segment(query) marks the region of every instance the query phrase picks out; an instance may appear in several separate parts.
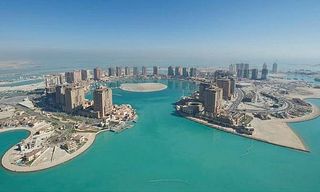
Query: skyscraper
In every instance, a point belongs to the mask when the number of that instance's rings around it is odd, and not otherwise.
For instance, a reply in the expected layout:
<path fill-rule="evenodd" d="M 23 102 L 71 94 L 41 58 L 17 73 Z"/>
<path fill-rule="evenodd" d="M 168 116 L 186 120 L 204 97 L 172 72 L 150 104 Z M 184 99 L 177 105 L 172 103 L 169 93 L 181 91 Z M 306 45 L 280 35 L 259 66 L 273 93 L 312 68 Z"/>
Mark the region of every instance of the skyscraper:
<path fill-rule="evenodd" d="M 187 67 L 183 67 L 182 72 L 182 76 L 185 77 L 185 78 L 189 76 L 188 68 Z"/>
<path fill-rule="evenodd" d="M 230 64 L 229 67 L 229 73 L 232 74 L 236 74 L 236 66 L 234 64 Z"/>
<path fill-rule="evenodd" d="M 95 69 L 94 67 L 94 80 L 97 81 L 101 80 L 102 76 L 102 70 L 100 68 L 96 67 Z"/>
<path fill-rule="evenodd" d="M 263 65 L 263 69 L 267 69 L 267 64 L 265 62 Z"/>
<path fill-rule="evenodd" d="M 147 75 L 147 68 L 144 66 L 142 66 L 142 75 L 145 76 Z"/>
<path fill-rule="evenodd" d="M 98 112 L 98 118 L 104 118 L 107 114 L 111 112 L 113 107 L 112 102 L 112 91 L 110 88 L 104 87 L 100 87 L 95 90 L 93 95 L 94 97 L 94 111 Z"/>
<path fill-rule="evenodd" d="M 78 69 L 77 71 L 67 72 L 65 72 L 65 76 L 67 83 L 76 83 L 81 81 L 81 73 Z"/>
<path fill-rule="evenodd" d="M 45 75 L 44 78 L 45 82 L 45 86 L 46 88 L 58 86 L 57 85 L 63 84 L 61 82 L 60 74 L 52 74 L 50 75 Z"/>
<path fill-rule="evenodd" d="M 234 78 L 230 78 L 230 93 L 232 97 L 235 93 L 236 85 L 236 80 Z"/>
<path fill-rule="evenodd" d="M 67 88 L 63 85 L 58 85 L 58 87 L 57 85 L 55 89 L 56 93 L 56 99 L 55 97 L 56 101 L 55 102 L 57 106 L 61 106 L 63 109 L 65 105 L 65 88 Z"/>
<path fill-rule="evenodd" d="M 200 83 L 199 88 L 199 100 L 202 102 L 204 102 L 204 98 L 205 90 L 211 86 L 209 83 Z"/>
<path fill-rule="evenodd" d="M 61 73 L 59 74 L 60 84 L 64 84 L 66 82 L 65 73 Z"/>
<path fill-rule="evenodd" d="M 245 78 L 249 78 L 249 64 L 244 64 L 243 77 Z"/>
<path fill-rule="evenodd" d="M 125 74 L 126 76 L 130 76 L 131 75 L 131 71 L 129 67 L 127 65 L 125 68 Z"/>
<path fill-rule="evenodd" d="M 218 114 L 220 111 L 222 99 L 222 89 L 215 87 L 209 87 L 211 88 L 206 88 L 204 92 L 204 106 L 205 114 L 210 117 L 212 117 Z"/>
<path fill-rule="evenodd" d="M 88 80 L 89 73 L 88 70 L 81 70 L 81 79 L 84 81 Z"/>
<path fill-rule="evenodd" d="M 176 66 L 175 69 L 175 76 L 178 77 L 182 76 L 182 70 L 181 66 Z"/>
<path fill-rule="evenodd" d="M 231 88 L 231 84 L 230 79 L 217 79 L 217 86 L 223 90 L 223 99 L 226 100 L 230 100 L 231 98 L 230 90 Z"/>
<path fill-rule="evenodd" d="M 118 77 L 122 76 L 122 68 L 119 66 L 117 66 L 116 69 L 116 76 L 118 76 Z"/>
<path fill-rule="evenodd" d="M 83 106 L 85 99 L 85 95 L 84 88 L 81 86 L 68 86 L 65 90 L 65 110 L 67 113 L 71 113 L 77 108 Z"/>
<path fill-rule="evenodd" d="M 170 77 L 174 76 L 174 71 L 172 66 L 169 66 L 168 69 L 168 76 L 170 76 Z"/>
<path fill-rule="evenodd" d="M 261 76 L 261 80 L 266 80 L 267 79 L 268 71 L 266 63 L 265 64 L 264 62 Z"/>
<path fill-rule="evenodd" d="M 73 73 L 71 72 L 65 72 L 65 79 L 67 83 L 73 83 L 74 81 Z"/>
<path fill-rule="evenodd" d="M 109 67 L 108 70 L 108 75 L 109 77 L 114 76 L 115 76 L 115 71 L 114 67 Z"/>
<path fill-rule="evenodd" d="M 133 67 L 133 75 L 135 76 L 139 75 L 138 67 Z"/>
<path fill-rule="evenodd" d="M 153 66 L 153 75 L 159 75 L 159 67 L 157 66 Z"/>
<path fill-rule="evenodd" d="M 276 74 L 277 73 L 277 69 L 278 67 L 277 63 L 273 63 L 272 72 L 272 73 Z"/>
<path fill-rule="evenodd" d="M 258 70 L 259 69 L 255 68 L 251 70 L 251 79 L 253 80 L 257 80 L 258 78 Z"/>
<path fill-rule="evenodd" d="M 244 69 L 244 64 L 242 63 L 238 64 L 236 64 L 236 70 L 237 76 L 238 78 L 242 78 L 243 77 Z"/>
<path fill-rule="evenodd" d="M 194 67 L 190 68 L 190 75 L 189 73 L 190 77 L 196 77 L 196 68 L 192 68 Z"/>
<path fill-rule="evenodd" d="M 81 78 L 82 80 L 81 75 L 81 71 L 79 70 L 75 70 L 74 72 L 73 70 L 74 77 L 74 81 L 75 83 L 80 82 L 81 82 Z"/>

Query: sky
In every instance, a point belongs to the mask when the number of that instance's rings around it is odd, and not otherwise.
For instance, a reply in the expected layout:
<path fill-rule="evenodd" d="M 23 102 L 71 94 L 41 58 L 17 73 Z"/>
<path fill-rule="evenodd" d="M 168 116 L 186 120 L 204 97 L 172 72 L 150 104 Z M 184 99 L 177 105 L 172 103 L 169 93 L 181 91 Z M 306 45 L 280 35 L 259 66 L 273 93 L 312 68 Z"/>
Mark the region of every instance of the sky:
<path fill-rule="evenodd" d="M 245 62 L 259 66 L 265 62 L 269 63 L 278 62 L 279 66 L 302 65 L 315 65 L 320 63 L 320 0 L 314 0 L 245 0 L 241 1 L 221 0 L 126 0 L 76 0 L 2 0 L 0 4 L 0 64 L 8 62 L 46 66 L 103 65 L 170 65 L 209 66 L 226 66 L 232 63 Z"/>

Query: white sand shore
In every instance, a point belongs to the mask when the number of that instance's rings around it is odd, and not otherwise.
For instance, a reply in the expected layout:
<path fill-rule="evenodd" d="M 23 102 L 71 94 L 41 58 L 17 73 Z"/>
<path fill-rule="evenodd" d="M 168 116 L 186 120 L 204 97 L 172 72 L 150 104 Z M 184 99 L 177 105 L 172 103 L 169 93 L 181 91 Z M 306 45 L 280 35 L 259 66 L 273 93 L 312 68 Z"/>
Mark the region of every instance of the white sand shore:
<path fill-rule="evenodd" d="M 167 88 L 167 85 L 166 85 L 159 83 L 124 83 L 126 84 L 121 84 L 120 89 L 127 91 L 136 92 L 150 92 L 159 91 L 163 90 Z"/>

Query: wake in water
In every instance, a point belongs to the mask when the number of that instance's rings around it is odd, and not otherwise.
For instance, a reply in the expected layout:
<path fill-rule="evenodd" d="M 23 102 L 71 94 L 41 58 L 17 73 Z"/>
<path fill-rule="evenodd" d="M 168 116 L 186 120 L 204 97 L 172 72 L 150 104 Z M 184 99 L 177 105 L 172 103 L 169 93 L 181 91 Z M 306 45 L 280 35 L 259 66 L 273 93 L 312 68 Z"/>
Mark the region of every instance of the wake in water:
<path fill-rule="evenodd" d="M 155 183 L 168 182 L 177 183 L 181 183 L 189 185 L 189 183 L 187 181 L 179 179 L 156 179 L 154 180 L 149 180 L 148 183 Z"/>

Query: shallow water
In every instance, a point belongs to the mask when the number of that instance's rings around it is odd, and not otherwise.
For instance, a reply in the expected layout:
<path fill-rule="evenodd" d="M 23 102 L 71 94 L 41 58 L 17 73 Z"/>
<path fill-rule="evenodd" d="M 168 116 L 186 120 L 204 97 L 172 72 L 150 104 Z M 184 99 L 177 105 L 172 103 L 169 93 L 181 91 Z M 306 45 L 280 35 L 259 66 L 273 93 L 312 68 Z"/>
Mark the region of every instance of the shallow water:
<path fill-rule="evenodd" d="M 187 95 L 196 87 L 186 82 L 172 81 L 160 81 L 168 85 L 168 89 L 159 92 L 145 93 L 134 93 L 114 89 L 114 102 L 119 103 L 130 103 L 136 108 L 139 116 L 138 121 L 134 127 L 119 134 L 105 132 L 100 134 L 91 148 L 75 159 L 62 165 L 43 171 L 32 173 L 13 173 L 0 168 L 0 191 L 136 191 L 272 191 L 320 191 L 320 118 L 309 121 L 290 124 L 301 136 L 310 148 L 311 153 L 304 153 L 244 138 L 210 128 L 177 116 L 172 113 L 174 109 L 171 104 L 177 100 L 183 95 Z M 0 134 L 0 155 L 4 154 L 5 150 L 21 139 L 27 136 L 27 132 L 20 131 Z M 320 105 L 320 100 L 310 100 L 318 105 Z M 89 93 L 88 98 L 92 97 Z"/>

